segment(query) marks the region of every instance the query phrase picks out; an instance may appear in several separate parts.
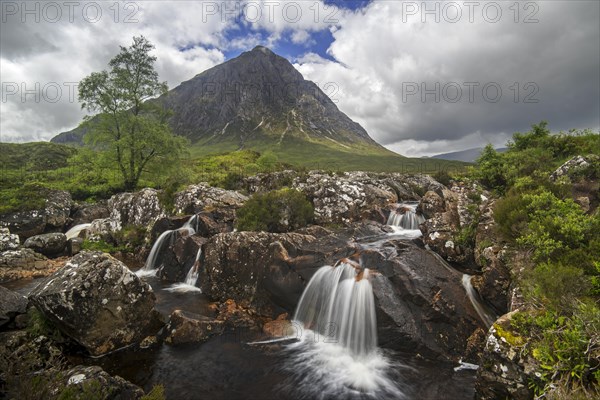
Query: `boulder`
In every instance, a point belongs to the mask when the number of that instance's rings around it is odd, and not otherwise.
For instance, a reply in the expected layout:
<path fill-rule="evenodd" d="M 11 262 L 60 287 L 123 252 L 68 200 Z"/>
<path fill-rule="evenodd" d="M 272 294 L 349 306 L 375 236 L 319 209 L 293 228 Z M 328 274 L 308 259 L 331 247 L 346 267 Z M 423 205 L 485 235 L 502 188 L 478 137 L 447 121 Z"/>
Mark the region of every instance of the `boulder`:
<path fill-rule="evenodd" d="M 165 342 L 172 344 L 195 343 L 201 343 L 207 341 L 210 337 L 221 334 L 224 329 L 224 322 L 218 320 L 181 310 L 175 310 L 171 315 L 165 328 L 166 334 Z"/>
<path fill-rule="evenodd" d="M 134 193 L 122 193 L 112 196 L 108 201 L 108 209 L 110 210 L 111 230 L 115 232 L 128 225 L 134 225 L 147 228 L 149 231 L 156 221 L 167 214 L 159 199 L 159 192 L 154 189 L 146 188 Z"/>
<path fill-rule="evenodd" d="M 67 246 L 66 251 L 69 256 L 73 256 L 77 254 L 82 250 L 83 241 L 84 240 L 78 237 L 76 238 L 72 238 L 67 241 Z"/>
<path fill-rule="evenodd" d="M 47 256 L 51 256 L 60 254 L 64 252 L 67 242 L 66 234 L 60 233 L 50 233 L 33 236 L 27 239 L 23 245 L 25 247 Z"/>
<path fill-rule="evenodd" d="M 15 250 L 19 248 L 20 243 L 19 236 L 15 234 L 11 234 L 9 228 L 0 228 L 0 252 L 8 250 Z"/>
<path fill-rule="evenodd" d="M 312 201 L 314 208 L 315 223 L 319 224 L 340 223 L 348 225 L 355 221 L 361 220 L 364 216 L 372 215 L 373 210 L 379 210 L 391 203 L 397 202 L 398 198 L 393 189 L 383 182 L 371 180 L 367 173 L 359 172 L 347 172 L 340 175 L 330 174 L 320 171 L 310 171 L 306 179 L 297 178 L 294 182 L 293 187 L 305 193 L 308 198 Z"/>
<path fill-rule="evenodd" d="M 8 324 L 18 315 L 26 313 L 28 302 L 27 298 L 0 285 L 0 328 Z"/>
<path fill-rule="evenodd" d="M 174 201 L 176 214 L 197 214 L 201 212 L 211 212 L 217 221 L 232 224 L 235 218 L 235 211 L 243 205 L 248 198 L 245 196 L 235 191 L 227 190 L 210 186 L 205 183 L 188 186 L 185 190 L 176 194 Z"/>
<path fill-rule="evenodd" d="M 61 332 L 70 337 L 87 349 L 91 355 L 98 356 L 137 343 L 150 334 L 154 334 L 158 329 L 154 307 L 155 297 L 151 287 L 143 282 L 122 263 L 111 256 L 100 252 L 90 252 L 86 251 L 75 256 L 60 270 L 40 283 L 30 294 L 30 299 L 33 304 L 44 316 L 52 321 Z"/>
<path fill-rule="evenodd" d="M 198 283 L 204 293 L 214 299 L 222 302 L 230 299 L 244 306 L 251 306 L 264 315 L 271 315 L 274 310 L 293 312 L 306 282 L 318 268 L 348 255 L 355 251 L 353 247 L 323 228 L 305 230 L 307 234 L 293 233 L 278 234 L 261 232 L 237 232 L 214 235 L 204 246 Z"/>
<path fill-rule="evenodd" d="M 169 245 L 161 251 L 157 259 L 156 266 L 158 269 L 157 276 L 166 281 L 175 282 L 183 282 L 190 269 L 195 263 L 198 252 L 203 244 L 208 240 L 197 235 L 191 236 L 184 231 L 176 231 L 172 234 L 174 235 L 173 243 Z"/>
<path fill-rule="evenodd" d="M 466 355 L 468 340 L 478 328 L 485 328 L 461 284 L 462 274 L 450 267 L 432 253 L 411 242 L 391 240 L 373 252 L 381 252 L 379 261 L 375 255 L 363 258 L 363 266 L 372 269 L 369 278 L 372 284 L 377 307 L 378 341 L 380 346 L 397 350 L 415 350 L 449 358 L 457 358 Z"/>
<path fill-rule="evenodd" d="M 53 262 L 49 260 L 44 256 L 28 248 L 21 248 L 17 250 L 8 250 L 0 253 L 0 282 L 6 282 L 19 279 L 47 276 L 55 272 L 58 268 L 62 266 L 60 261 Z"/>
<path fill-rule="evenodd" d="M 132 400 L 139 399 L 144 396 L 144 392 L 141 388 L 118 376 L 111 376 L 99 366 L 90 366 L 80 365 L 64 372 L 65 379 L 63 393 L 66 391 L 74 398 L 82 398 L 79 396 L 90 396 L 91 390 L 95 398 L 99 399 L 124 400 Z"/>
<path fill-rule="evenodd" d="M 526 339 L 513 332 L 509 323 L 514 313 L 514 311 L 499 318 L 489 330 L 484 350 L 477 375 L 476 388 L 476 399 L 481 400 L 487 400 L 508 398 L 518 400 L 529 400 L 534 398 L 533 390 L 529 386 L 530 381 L 537 379 L 535 375 L 536 367 L 535 360 L 529 355 L 530 351 L 523 351 L 526 344 Z"/>
<path fill-rule="evenodd" d="M 420 225 L 424 243 L 449 262 L 457 263 L 469 268 L 475 268 L 474 245 L 474 226 L 478 223 L 477 219 L 482 209 L 486 208 L 490 195 L 479 187 L 476 183 L 470 184 L 456 183 L 449 189 L 443 189 L 439 192 L 426 192 L 416 209 L 428 219 Z"/>
<path fill-rule="evenodd" d="M 287 187 L 291 185 L 294 179 L 298 177 L 298 172 L 291 170 L 285 170 L 283 171 L 278 171 L 267 173 L 261 173 L 241 179 L 240 186 L 244 188 L 249 193 L 266 192 L 279 189 L 283 187 Z"/>
<path fill-rule="evenodd" d="M 51 190 L 45 190 L 46 203 L 44 209 L 15 212 L 0 215 L 0 226 L 9 228 L 12 233 L 18 235 L 22 241 L 32 236 L 48 232 L 62 232 L 69 219 L 72 203 L 71 195 L 67 191 Z"/>

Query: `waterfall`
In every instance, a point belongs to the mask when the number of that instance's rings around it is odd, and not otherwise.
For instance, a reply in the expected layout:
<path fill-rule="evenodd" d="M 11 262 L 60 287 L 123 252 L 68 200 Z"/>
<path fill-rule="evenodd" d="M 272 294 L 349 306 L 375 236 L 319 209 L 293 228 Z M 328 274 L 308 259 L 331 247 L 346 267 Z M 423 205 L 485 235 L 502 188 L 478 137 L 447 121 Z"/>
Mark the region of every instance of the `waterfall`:
<path fill-rule="evenodd" d="M 190 268 L 185 278 L 184 282 L 174 284 L 164 290 L 172 292 L 201 292 L 201 288 L 195 287 L 199 276 L 199 262 L 202 252 L 202 248 L 200 247 L 197 253 L 195 258 L 194 263 Z"/>
<path fill-rule="evenodd" d="M 91 226 L 91 223 L 83 223 L 85 224 L 80 224 L 76 225 L 71 228 L 65 233 L 67 240 L 78 237 L 81 231 L 85 230 Z"/>
<path fill-rule="evenodd" d="M 416 213 L 416 204 L 404 203 L 406 204 L 400 204 L 396 209 L 391 212 L 386 225 L 396 226 L 404 229 L 411 230 L 419 230 L 419 225 L 425 221 L 425 218 L 421 215 Z"/>
<path fill-rule="evenodd" d="M 371 284 L 368 279 L 367 268 L 357 275 L 355 270 L 349 263 L 341 263 L 337 266 L 324 266 L 317 271 L 307 286 L 301 298 L 294 316 L 294 320 L 302 323 L 304 327 L 320 333 L 327 339 L 351 350 L 354 355 L 359 356 L 367 355 L 376 349 L 377 340 L 376 329 L 375 306 Z"/>
<path fill-rule="evenodd" d="M 198 278 L 199 272 L 199 261 L 201 256 L 202 250 L 201 246 L 197 253 L 194 264 L 192 266 L 188 272 L 188 273 L 184 281 L 186 285 L 195 286 Z"/>
<path fill-rule="evenodd" d="M 182 227 L 176 230 L 167 230 L 160 235 L 155 242 L 152 248 L 143 268 L 135 272 L 138 277 L 155 276 L 157 270 L 156 266 L 156 262 L 160 253 L 166 244 L 170 242 L 174 238 L 174 234 L 180 231 L 187 231 L 189 235 L 193 235 L 195 232 L 194 226 L 197 228 L 197 215 L 194 215 L 186 221 Z"/>
<path fill-rule="evenodd" d="M 471 284 L 472 276 L 467 274 L 463 274 L 462 279 L 462 284 L 464 288 L 470 301 L 478 315 L 487 328 L 491 327 L 496 318 L 493 312 L 481 302 L 478 294 Z"/>
<path fill-rule="evenodd" d="M 297 330 L 295 339 L 299 339 L 283 347 L 288 354 L 284 368 L 292 373 L 285 384 L 301 394 L 300 398 L 397 399 L 406 398 L 401 377 L 397 371 L 405 367 L 399 363 L 392 363 L 377 346 L 375 305 L 373 291 L 369 278 L 369 269 L 364 269 L 357 273 L 358 268 L 345 261 L 333 266 L 324 266 L 317 271 L 309 282 L 298 304 L 292 324 Z M 287 337 L 279 340 L 290 340 L 294 337 Z"/>

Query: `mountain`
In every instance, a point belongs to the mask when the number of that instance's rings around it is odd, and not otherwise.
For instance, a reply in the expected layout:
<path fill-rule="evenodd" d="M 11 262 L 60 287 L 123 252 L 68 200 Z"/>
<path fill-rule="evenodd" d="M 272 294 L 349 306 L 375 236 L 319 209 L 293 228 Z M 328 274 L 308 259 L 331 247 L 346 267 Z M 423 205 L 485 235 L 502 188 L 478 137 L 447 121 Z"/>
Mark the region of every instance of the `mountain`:
<path fill-rule="evenodd" d="M 478 148 L 473 148 L 460 151 L 440 154 L 429 157 L 431 158 L 457 161 L 468 162 L 473 163 L 479 156 L 484 148 L 480 147 Z M 496 151 L 501 152 L 506 151 L 506 148 L 497 148 Z"/>
<path fill-rule="evenodd" d="M 366 147 L 388 152 L 373 140 L 363 128 L 339 110 L 333 101 L 314 83 L 305 79 L 286 59 L 261 46 L 257 46 L 251 51 L 243 53 L 238 57 L 210 69 L 181 84 L 157 100 L 172 112 L 171 125 L 174 132 L 190 139 L 193 143 L 238 149 L 268 145 L 282 145 L 299 140 L 345 147 Z M 79 143 L 85 133 L 79 127 L 71 131 L 62 133 L 51 140 L 56 143 Z"/>

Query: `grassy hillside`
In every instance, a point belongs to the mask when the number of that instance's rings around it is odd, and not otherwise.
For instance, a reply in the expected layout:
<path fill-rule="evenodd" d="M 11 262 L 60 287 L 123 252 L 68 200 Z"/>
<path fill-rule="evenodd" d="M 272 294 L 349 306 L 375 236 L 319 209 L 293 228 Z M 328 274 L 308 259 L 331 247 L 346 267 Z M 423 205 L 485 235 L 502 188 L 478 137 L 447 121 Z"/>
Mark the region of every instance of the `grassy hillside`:
<path fill-rule="evenodd" d="M 309 169 L 317 169 L 341 171 L 358 170 L 380 172 L 434 173 L 440 170 L 454 172 L 459 171 L 468 165 L 468 163 L 452 161 L 421 158 L 410 158 L 399 155 L 386 149 L 369 146 L 358 146 L 351 148 L 335 142 L 302 140 L 294 137 L 289 137 L 281 144 L 271 140 L 250 140 L 245 145 L 245 149 L 256 151 L 260 153 L 273 153 L 279 162 L 287 165 Z M 200 142 L 193 145 L 190 150 L 192 159 L 202 159 L 208 156 L 238 151 L 239 147 L 235 142 L 216 143 L 218 144 Z"/>

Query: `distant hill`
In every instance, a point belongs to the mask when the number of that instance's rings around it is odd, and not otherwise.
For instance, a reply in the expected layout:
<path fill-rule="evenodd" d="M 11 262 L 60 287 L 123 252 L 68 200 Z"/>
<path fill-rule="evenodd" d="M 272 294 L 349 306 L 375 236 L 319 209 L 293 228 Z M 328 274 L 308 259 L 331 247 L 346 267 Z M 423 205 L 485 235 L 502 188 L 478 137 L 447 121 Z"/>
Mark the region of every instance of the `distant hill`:
<path fill-rule="evenodd" d="M 465 150 L 454 152 L 445 153 L 429 157 L 431 158 L 447 160 L 467 162 L 472 163 L 478 158 L 482 151 L 483 147 L 473 148 Z M 497 148 L 496 151 L 503 152 L 507 150 L 507 148 Z"/>

